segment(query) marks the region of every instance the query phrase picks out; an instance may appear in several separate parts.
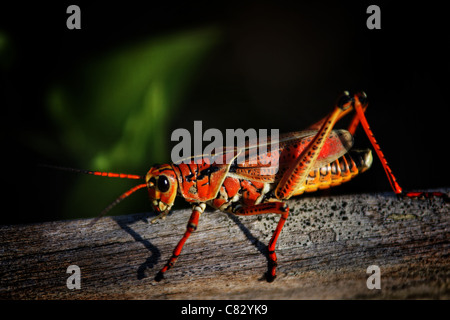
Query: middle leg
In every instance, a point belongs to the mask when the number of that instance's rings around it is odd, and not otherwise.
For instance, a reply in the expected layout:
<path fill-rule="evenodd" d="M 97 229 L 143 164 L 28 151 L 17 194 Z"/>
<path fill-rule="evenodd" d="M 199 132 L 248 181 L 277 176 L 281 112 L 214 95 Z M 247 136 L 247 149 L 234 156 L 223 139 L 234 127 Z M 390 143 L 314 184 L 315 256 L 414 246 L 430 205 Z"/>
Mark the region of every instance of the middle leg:
<path fill-rule="evenodd" d="M 276 228 L 269 243 L 268 247 L 269 267 L 268 266 L 267 281 L 272 282 L 276 277 L 277 257 L 275 251 L 277 241 L 282 229 L 289 214 L 289 210 L 288 205 L 282 202 L 275 201 L 277 202 L 269 202 L 251 206 L 242 207 L 234 212 L 234 214 L 247 216 L 248 215 L 252 215 L 270 213 L 275 213 L 281 215 Z"/>

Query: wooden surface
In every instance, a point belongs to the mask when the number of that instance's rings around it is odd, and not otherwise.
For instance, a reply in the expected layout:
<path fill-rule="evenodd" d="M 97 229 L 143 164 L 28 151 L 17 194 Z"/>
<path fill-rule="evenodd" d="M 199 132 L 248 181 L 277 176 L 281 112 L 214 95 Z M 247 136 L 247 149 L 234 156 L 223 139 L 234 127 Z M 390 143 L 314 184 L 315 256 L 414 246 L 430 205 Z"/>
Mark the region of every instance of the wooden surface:
<path fill-rule="evenodd" d="M 93 226 L 89 226 L 90 220 L 63 221 L 26 225 L 0 226 L 0 298 L 7 299 L 308 299 L 427 298 L 450 299 L 450 205 L 439 199 L 432 201 L 400 200 L 391 193 L 370 195 L 366 194 L 329 197 L 302 197 L 289 201 L 291 213 L 278 242 L 277 251 L 279 263 L 277 279 L 272 283 L 265 282 L 264 275 L 267 270 L 267 244 L 279 218 L 274 215 L 238 217 L 207 209 L 200 219 L 199 228 L 188 241 L 175 267 L 169 271 L 163 281 L 155 282 L 153 278 L 170 256 L 174 247 L 183 234 L 190 214 L 188 210 L 177 211 L 154 224 L 147 223 L 151 214 L 139 214 L 101 219 Z M 66 281 L 70 274 L 66 273 L 68 265 L 78 265 L 81 270 L 81 289 L 68 290 Z M 366 269 L 372 265 L 380 266 L 381 273 L 381 289 L 368 290 Z"/>

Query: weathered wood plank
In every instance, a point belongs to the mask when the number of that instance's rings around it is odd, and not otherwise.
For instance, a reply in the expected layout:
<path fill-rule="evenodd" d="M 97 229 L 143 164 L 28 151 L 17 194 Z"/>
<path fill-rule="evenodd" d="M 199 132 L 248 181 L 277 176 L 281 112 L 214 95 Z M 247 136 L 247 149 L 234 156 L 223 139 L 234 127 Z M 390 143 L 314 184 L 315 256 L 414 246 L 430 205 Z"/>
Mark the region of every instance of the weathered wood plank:
<path fill-rule="evenodd" d="M 420 298 L 450 298 L 450 224 L 449 205 L 438 199 L 433 201 L 399 200 L 391 193 L 336 196 L 332 197 L 304 197 L 289 201 L 291 213 L 278 242 L 278 277 L 272 284 L 264 281 L 264 274 L 267 270 L 267 244 L 279 218 L 274 215 L 238 217 L 215 211 L 207 211 L 201 218 L 198 230 L 189 239 L 175 267 L 169 271 L 163 281 L 156 282 L 152 279 L 170 256 L 174 247 L 183 234 L 190 212 L 185 210 L 175 212 L 165 220 L 152 224 L 147 222 L 147 214 L 103 218 L 93 226 L 89 226 L 91 219 L 0 227 L 0 298 L 7 299 L 251 299 Z M 65 284 L 69 275 L 65 272 L 69 265 L 78 265 L 81 269 L 81 290 L 69 290 Z M 366 268 L 377 264 L 381 270 L 381 290 L 368 290 Z"/>

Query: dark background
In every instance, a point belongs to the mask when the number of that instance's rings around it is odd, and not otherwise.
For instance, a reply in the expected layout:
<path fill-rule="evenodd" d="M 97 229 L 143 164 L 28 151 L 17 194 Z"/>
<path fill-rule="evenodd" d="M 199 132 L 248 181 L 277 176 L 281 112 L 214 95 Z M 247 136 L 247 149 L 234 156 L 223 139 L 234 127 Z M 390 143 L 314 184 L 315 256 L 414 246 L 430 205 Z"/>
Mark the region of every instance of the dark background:
<path fill-rule="evenodd" d="M 79 203 L 71 203 L 67 195 L 76 179 L 103 179 L 38 168 L 40 163 L 83 168 L 83 153 L 76 160 L 66 149 L 63 141 L 58 138 L 61 129 L 49 114 L 46 106 L 49 87 L 60 80 L 66 83 L 73 70 L 79 68 L 93 56 L 146 39 L 213 25 L 222 31 L 217 43 L 199 65 L 187 91 L 179 101 L 177 110 L 170 115 L 169 129 L 163 138 L 170 144 L 170 133 L 177 128 L 193 129 L 193 120 L 203 120 L 203 129 L 250 128 L 278 128 L 282 132 L 301 130 L 330 111 L 337 96 L 344 90 L 365 90 L 370 100 L 367 118 L 401 186 L 408 190 L 447 187 L 449 175 L 446 165 L 448 141 L 449 74 L 448 19 L 442 2 L 420 4 L 416 2 L 352 2 L 305 4 L 293 2 L 277 2 L 257 1 L 200 3 L 120 2 L 70 2 L 0 4 L 0 36 L 7 36 L 7 45 L 0 46 L 0 104 L 2 112 L 2 179 L 4 186 L 0 223 L 23 223 L 89 216 L 93 217 L 109 202 L 85 200 L 92 211 L 69 216 L 64 214 L 67 207 L 77 207 Z M 380 163 L 376 159 L 371 170 L 346 185 L 326 192 L 335 194 L 389 191 L 390 187 Z M 130 213 L 150 210 L 144 192 L 125 201 L 122 209 L 111 213 Z M 81 30 L 67 30 L 66 25 L 66 9 L 72 3 L 81 7 Z M 381 7 L 381 30 L 368 30 L 366 9 L 372 3 Z M 151 156 L 133 173 L 144 174 L 155 161 Z M 361 129 L 354 138 L 357 146 L 370 147 Z M 106 180 L 99 183 L 123 185 L 123 191 L 130 187 L 130 182 Z M 87 196 L 109 191 L 96 187 L 85 191 Z M 34 143 L 37 135 L 46 137 L 45 143 Z M 129 171 L 125 165 L 113 171 Z M 111 201 L 118 195 L 109 193 Z M 170 154 L 166 154 L 165 161 L 170 161 Z"/>

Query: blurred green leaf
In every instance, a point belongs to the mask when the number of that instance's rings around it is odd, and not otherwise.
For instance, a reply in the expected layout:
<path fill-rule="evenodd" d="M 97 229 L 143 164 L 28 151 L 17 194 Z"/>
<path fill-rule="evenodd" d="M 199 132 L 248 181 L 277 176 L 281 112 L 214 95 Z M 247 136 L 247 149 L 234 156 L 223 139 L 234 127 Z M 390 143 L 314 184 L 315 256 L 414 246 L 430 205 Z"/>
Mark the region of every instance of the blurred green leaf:
<path fill-rule="evenodd" d="M 48 100 L 49 113 L 60 129 L 58 138 L 75 164 L 89 169 L 107 171 L 118 171 L 143 174 L 152 164 L 170 161 L 168 124 L 171 116 L 177 111 L 177 106 L 188 88 L 200 63 L 218 39 L 219 33 L 217 29 L 209 28 L 158 37 L 147 41 L 108 52 L 82 65 L 71 73 L 68 78 L 52 87 L 49 93 Z M 78 178 L 67 201 L 67 217 L 93 216 L 130 185 L 127 181 L 114 182 L 101 178 L 88 176 Z M 115 210 L 115 213 L 131 212 L 129 207 L 124 210 Z M 138 208 L 146 208 L 141 204 Z"/>
<path fill-rule="evenodd" d="M 10 66 L 12 59 L 12 51 L 11 42 L 8 37 L 7 33 L 2 30 L 0 30 L 0 68 L 5 69 Z"/>

